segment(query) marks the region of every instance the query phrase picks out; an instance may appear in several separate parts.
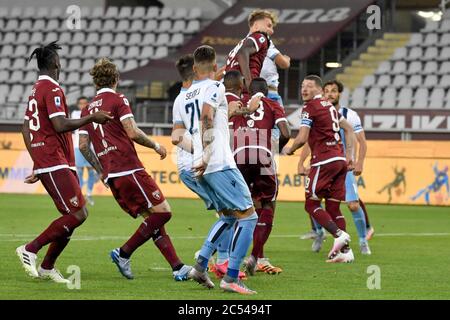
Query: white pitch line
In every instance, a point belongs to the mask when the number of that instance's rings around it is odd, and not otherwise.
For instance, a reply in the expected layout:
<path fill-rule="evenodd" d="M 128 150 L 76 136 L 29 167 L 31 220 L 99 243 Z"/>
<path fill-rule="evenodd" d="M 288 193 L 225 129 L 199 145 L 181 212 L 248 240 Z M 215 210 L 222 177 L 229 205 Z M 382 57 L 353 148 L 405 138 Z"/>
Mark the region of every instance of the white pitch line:
<path fill-rule="evenodd" d="M 450 236 L 450 233 L 375 233 L 374 238 L 381 237 L 431 237 Z M 126 240 L 130 238 L 127 236 L 74 236 L 71 241 L 94 241 L 117 240 Z M 0 234 L 0 242 L 28 241 L 36 236 L 31 234 Z M 194 240 L 199 239 L 204 239 L 206 235 L 200 236 L 176 236 L 170 237 L 173 239 Z M 299 238 L 299 234 L 294 235 L 271 235 L 270 238 Z"/>

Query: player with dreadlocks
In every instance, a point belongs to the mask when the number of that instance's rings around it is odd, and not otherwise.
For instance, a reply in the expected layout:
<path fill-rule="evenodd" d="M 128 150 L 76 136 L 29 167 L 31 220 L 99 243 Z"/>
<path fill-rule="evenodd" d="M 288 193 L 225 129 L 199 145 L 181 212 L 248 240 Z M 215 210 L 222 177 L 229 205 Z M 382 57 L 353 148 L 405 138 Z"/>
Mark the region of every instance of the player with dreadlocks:
<path fill-rule="evenodd" d="M 108 113 L 101 111 L 79 119 L 68 119 L 68 109 L 64 93 L 57 81 L 59 77 L 61 66 L 57 50 L 62 49 L 55 41 L 47 45 L 35 49 L 29 58 L 29 62 L 35 57 L 37 61 L 39 76 L 31 91 L 22 129 L 23 138 L 28 151 L 34 163 L 32 174 L 25 179 L 25 183 L 31 184 L 40 180 L 57 207 L 62 216 L 52 222 L 45 231 L 32 241 L 17 248 L 16 252 L 27 274 L 34 278 L 50 279 L 58 283 L 68 283 L 54 266 L 57 258 L 67 245 L 74 230 L 84 222 L 88 214 L 80 188 L 74 161 L 74 153 L 71 132 L 86 124 L 93 122 L 103 124 L 112 119 Z M 49 244 L 49 248 L 39 268 L 37 268 L 37 254 L 41 248 Z"/>

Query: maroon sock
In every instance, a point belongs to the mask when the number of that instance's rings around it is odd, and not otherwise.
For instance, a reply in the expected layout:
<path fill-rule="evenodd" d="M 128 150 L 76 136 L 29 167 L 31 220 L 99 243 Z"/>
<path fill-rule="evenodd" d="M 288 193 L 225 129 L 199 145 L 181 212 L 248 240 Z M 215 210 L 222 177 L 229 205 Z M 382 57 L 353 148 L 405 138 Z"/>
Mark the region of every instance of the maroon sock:
<path fill-rule="evenodd" d="M 53 221 L 46 230 L 42 233 L 34 240 L 26 245 L 25 249 L 33 253 L 36 253 L 44 246 L 60 239 L 65 239 L 72 234 L 73 230 L 84 222 L 79 220 L 75 215 L 71 214 L 67 214 Z"/>
<path fill-rule="evenodd" d="M 359 201 L 360 206 L 362 209 L 364 213 L 366 222 L 366 228 L 370 228 L 370 224 L 369 219 L 366 208 L 365 204 L 360 198 Z"/>
<path fill-rule="evenodd" d="M 254 231 L 253 240 L 253 244 L 252 255 L 256 258 L 263 258 L 263 248 L 271 232 L 273 223 L 273 210 L 269 208 L 265 209 L 262 209 L 258 219 L 258 221 Z"/>
<path fill-rule="evenodd" d="M 160 227 L 154 234 L 152 238 L 153 238 L 154 243 L 160 251 L 170 265 L 173 270 L 177 270 L 181 266 L 183 265 L 181 261 L 177 255 L 174 247 L 168 234 L 166 234 L 164 226 Z"/>
<path fill-rule="evenodd" d="M 142 223 L 138 229 L 124 245 L 119 249 L 127 255 L 127 257 L 131 256 L 134 251 L 152 237 L 154 232 L 162 227 L 166 222 L 170 220 L 171 216 L 171 212 L 156 212 L 150 214 Z"/>
<path fill-rule="evenodd" d="M 318 200 L 307 199 L 305 202 L 305 209 L 310 215 L 313 218 L 323 227 L 331 234 L 336 238 L 338 233 L 339 229 L 335 222 L 327 211 L 321 207 L 321 202 Z"/>
<path fill-rule="evenodd" d="M 342 213 L 340 209 L 340 202 L 328 200 L 328 198 L 325 202 L 325 206 L 327 211 L 340 230 L 346 231 L 346 223 L 345 218 Z"/>
<path fill-rule="evenodd" d="M 67 245 L 69 243 L 71 235 L 66 236 L 68 237 L 64 237 L 59 239 L 55 241 L 50 244 L 45 257 L 44 258 L 42 264 L 41 262 L 41 267 L 46 270 L 50 270 L 53 269 L 55 264 L 56 260 Z"/>

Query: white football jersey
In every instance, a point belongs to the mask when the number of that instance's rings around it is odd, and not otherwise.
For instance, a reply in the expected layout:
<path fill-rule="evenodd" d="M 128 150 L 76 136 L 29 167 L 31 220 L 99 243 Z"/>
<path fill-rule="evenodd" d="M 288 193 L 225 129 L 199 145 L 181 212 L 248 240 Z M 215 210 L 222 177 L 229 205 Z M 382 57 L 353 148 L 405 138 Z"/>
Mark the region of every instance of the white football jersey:
<path fill-rule="evenodd" d="M 230 146 L 230 134 L 228 124 L 228 106 L 225 94 L 225 86 L 220 82 L 209 79 L 202 79 L 204 80 L 194 81 L 192 85 L 185 94 L 184 104 L 180 108 L 181 118 L 185 127 L 192 136 L 194 151 L 193 165 L 201 164 L 203 152 L 201 133 L 201 126 L 199 120 L 201 114 L 202 108 L 205 103 L 209 105 L 215 110 L 213 126 L 213 141 L 209 146 L 211 155 L 205 174 L 236 167 Z"/>
<path fill-rule="evenodd" d="M 360 118 L 356 111 L 353 110 L 347 107 L 341 106 L 339 109 L 339 113 L 343 115 L 351 125 L 353 128 L 355 133 L 359 133 L 359 132 L 363 131 L 363 129 Z"/>
<path fill-rule="evenodd" d="M 279 82 L 279 76 L 277 68 L 275 61 L 274 61 L 277 55 L 281 52 L 274 46 L 273 42 L 272 42 L 268 50 L 267 55 L 264 60 L 260 75 L 261 77 L 265 79 L 268 85 L 274 87 L 278 88 Z"/>
<path fill-rule="evenodd" d="M 179 94 L 174 102 L 173 109 L 173 123 L 175 124 L 180 123 L 184 125 L 184 122 L 181 116 L 181 112 L 182 112 L 185 106 L 185 95 L 187 91 L 187 88 L 182 88 Z M 190 171 L 192 167 L 193 159 L 193 154 L 186 151 L 181 148 L 177 147 L 177 167 L 179 172 L 184 171 Z M 186 131 L 184 136 L 192 138 L 189 132 Z"/>

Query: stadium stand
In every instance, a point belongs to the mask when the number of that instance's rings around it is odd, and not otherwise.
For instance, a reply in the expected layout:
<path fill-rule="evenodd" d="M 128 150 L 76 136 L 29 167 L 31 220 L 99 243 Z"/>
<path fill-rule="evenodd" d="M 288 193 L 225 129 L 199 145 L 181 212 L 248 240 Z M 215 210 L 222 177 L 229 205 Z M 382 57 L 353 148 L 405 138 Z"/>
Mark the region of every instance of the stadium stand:
<path fill-rule="evenodd" d="M 385 39 L 377 40 L 377 44 L 368 50 L 376 53 L 377 46 L 385 45 L 389 40 L 393 40 L 393 54 L 387 59 L 375 62 L 371 67 L 378 65 L 373 73 L 366 75 L 360 83 L 347 98 L 346 102 L 355 108 L 371 108 L 432 109 L 450 109 L 450 11 L 446 12 L 441 21 L 429 21 L 424 28 L 417 33 L 407 34 L 385 34 Z M 344 79 L 350 74 L 345 75 L 341 74 L 339 78 Z M 395 46 L 404 42 L 401 46 Z M 383 53 L 380 58 L 384 58 Z"/>
<path fill-rule="evenodd" d="M 59 79 L 66 90 L 66 95 L 71 105 L 80 94 L 92 96 L 93 90 L 88 70 L 92 67 L 96 58 L 103 56 L 111 57 L 122 72 L 147 64 L 150 59 L 159 59 L 165 57 L 172 51 L 183 44 L 188 37 L 200 30 L 202 12 L 200 8 L 187 9 L 183 8 L 133 7 L 109 7 L 105 10 L 101 7 L 90 8 L 86 7 L 81 8 L 82 26 L 80 30 L 72 30 L 68 28 L 65 14 L 62 8 L 11 7 L 13 8 L 0 8 L 0 40 L 2 44 L 0 52 L 0 103 L 6 104 L 0 115 L 9 119 L 18 119 L 23 116 L 22 112 L 10 112 L 14 105 L 23 104 L 27 99 L 27 92 L 36 79 L 36 67 L 35 62 L 28 64 L 27 59 L 33 48 L 40 44 L 58 40 L 63 48 L 61 54 L 62 59 L 61 63 L 63 71 Z"/>

